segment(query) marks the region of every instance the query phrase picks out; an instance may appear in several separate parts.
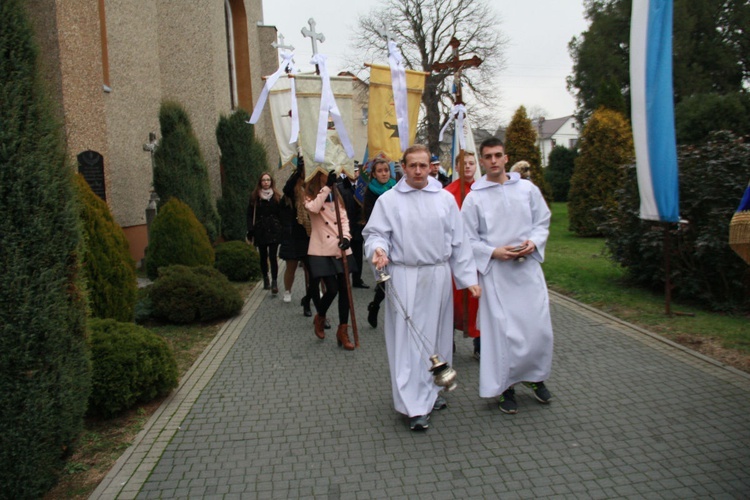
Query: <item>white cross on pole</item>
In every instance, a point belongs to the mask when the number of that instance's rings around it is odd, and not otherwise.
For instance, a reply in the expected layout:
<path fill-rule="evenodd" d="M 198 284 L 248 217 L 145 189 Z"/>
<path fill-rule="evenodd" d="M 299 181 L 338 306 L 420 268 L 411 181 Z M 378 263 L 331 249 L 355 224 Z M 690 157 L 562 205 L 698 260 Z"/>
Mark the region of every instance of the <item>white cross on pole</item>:
<path fill-rule="evenodd" d="M 325 42 L 325 36 L 321 33 L 316 33 L 315 28 L 316 24 L 314 19 L 310 18 L 308 21 L 310 28 L 309 30 L 303 27 L 301 30 L 302 36 L 311 38 L 312 44 L 312 50 L 313 56 L 318 54 L 317 47 L 317 41 Z"/>

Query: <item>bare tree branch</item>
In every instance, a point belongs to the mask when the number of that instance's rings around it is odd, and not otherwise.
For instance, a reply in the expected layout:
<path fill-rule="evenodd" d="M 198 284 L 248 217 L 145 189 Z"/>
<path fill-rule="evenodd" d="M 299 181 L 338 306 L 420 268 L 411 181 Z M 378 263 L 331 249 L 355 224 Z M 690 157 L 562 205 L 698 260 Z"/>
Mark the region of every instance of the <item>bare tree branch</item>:
<path fill-rule="evenodd" d="M 453 104 L 451 93 L 454 73 L 451 69 L 433 73 L 432 66 L 437 62 L 446 62 L 453 54 L 448 42 L 454 37 L 461 41 L 458 55 L 460 59 L 466 59 L 476 55 L 484 61 L 478 68 L 470 68 L 462 72 L 461 82 L 468 110 L 494 110 L 497 102 L 496 84 L 500 70 L 504 67 L 504 48 L 507 40 L 498 29 L 500 23 L 498 15 L 491 7 L 488 0 L 381 0 L 379 6 L 359 18 L 354 38 L 354 47 L 359 63 L 387 61 L 387 41 L 378 31 L 387 26 L 401 51 L 407 68 L 429 72 L 422 101 L 423 107 L 420 128 L 431 150 L 437 152 L 439 148 L 438 136 L 440 129 L 447 120 Z"/>

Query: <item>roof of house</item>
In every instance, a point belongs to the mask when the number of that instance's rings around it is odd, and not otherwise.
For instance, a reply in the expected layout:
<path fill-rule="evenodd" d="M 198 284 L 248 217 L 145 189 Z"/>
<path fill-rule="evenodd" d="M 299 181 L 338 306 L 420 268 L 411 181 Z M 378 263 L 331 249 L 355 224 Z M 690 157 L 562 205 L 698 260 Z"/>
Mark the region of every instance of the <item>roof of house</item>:
<path fill-rule="evenodd" d="M 481 128 L 473 128 L 472 132 L 474 139 L 475 144 L 478 146 L 481 142 L 488 138 L 493 136 L 492 131 L 487 129 Z M 453 127 L 449 127 L 449 129 L 444 133 L 442 142 L 440 143 L 448 147 L 451 145 L 453 140 Z"/>
<path fill-rule="evenodd" d="M 551 119 L 547 119 L 542 122 L 542 128 L 541 133 L 542 139 L 547 139 L 553 136 L 568 120 L 572 118 L 572 115 L 564 116 L 565 117 Z M 534 124 L 538 127 L 537 123 Z"/>
<path fill-rule="evenodd" d="M 362 84 L 369 87 L 369 84 L 360 78 L 356 75 L 349 71 L 340 71 L 337 75 L 337 76 L 342 77 L 347 76 L 351 77 L 356 81 L 357 81 Z"/>

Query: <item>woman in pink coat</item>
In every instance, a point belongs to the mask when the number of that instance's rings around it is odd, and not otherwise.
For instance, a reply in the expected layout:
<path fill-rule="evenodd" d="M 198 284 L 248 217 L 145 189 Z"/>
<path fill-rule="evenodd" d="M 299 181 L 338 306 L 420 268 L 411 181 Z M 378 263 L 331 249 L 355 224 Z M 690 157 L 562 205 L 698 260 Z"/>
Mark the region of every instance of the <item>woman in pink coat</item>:
<path fill-rule="evenodd" d="M 342 249 L 346 251 L 349 272 L 353 272 L 357 267 L 350 248 L 351 237 L 348 218 L 343 204 L 339 201 L 339 210 L 341 222 L 341 233 L 339 232 L 332 190 L 338 176 L 332 172 L 327 175 L 321 171 L 308 183 L 305 192 L 305 206 L 310 216 L 311 232 L 308 250 L 311 278 L 315 280 L 322 279 L 325 286 L 325 293 L 316 306 L 317 312 L 314 318 L 315 335 L 321 339 L 325 339 L 325 329 L 326 313 L 338 294 L 339 325 L 337 332 L 337 344 L 347 350 L 352 350 L 356 347 L 351 343 L 348 333 L 349 301 L 346 289 L 348 277 L 344 273 L 344 268 L 341 255 Z"/>

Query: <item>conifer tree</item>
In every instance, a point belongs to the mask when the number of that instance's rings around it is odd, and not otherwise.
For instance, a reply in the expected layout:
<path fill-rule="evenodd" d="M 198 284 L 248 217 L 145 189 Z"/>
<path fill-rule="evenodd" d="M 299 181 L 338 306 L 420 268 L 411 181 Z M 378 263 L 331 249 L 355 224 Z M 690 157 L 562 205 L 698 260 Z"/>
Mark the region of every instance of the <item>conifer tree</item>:
<path fill-rule="evenodd" d="M 91 383 L 85 339 L 85 299 L 82 289 L 79 258 L 82 237 L 75 207 L 71 168 L 66 164 L 61 129 L 55 122 L 37 71 L 37 51 L 21 0 L 3 0 L 0 4 L 0 427 L 0 496 L 4 498 L 40 498 L 54 483 L 62 464 L 62 456 L 81 430 Z"/>
<path fill-rule="evenodd" d="M 541 165 L 541 156 L 536 142 L 537 134 L 533 127 L 526 110 L 524 106 L 520 106 L 514 115 L 506 131 L 505 150 L 509 158 L 508 169 L 516 162 L 524 160 L 530 163 L 531 181 L 538 186 L 548 204 L 552 202 L 552 192 L 547 182 L 544 177 Z"/>
<path fill-rule="evenodd" d="M 83 258 L 83 268 L 87 289 L 91 316 L 103 319 L 111 318 L 123 322 L 133 321 L 137 290 L 136 265 L 130 254 L 128 242 L 122 229 L 114 220 L 106 203 L 93 192 L 82 176 L 76 175 L 78 206 L 86 243 Z"/>
<path fill-rule="evenodd" d="M 570 186 L 570 182 L 574 168 L 574 162 L 577 155 L 577 149 L 570 149 L 560 145 L 556 145 L 552 150 L 549 156 L 549 163 L 545 173 L 545 177 L 551 188 L 556 202 L 567 202 Z"/>
<path fill-rule="evenodd" d="M 217 204 L 222 223 L 222 234 L 226 240 L 244 240 L 247 230 L 247 220 L 246 215 L 249 197 L 261 173 L 269 170 L 265 148 L 255 137 L 254 126 L 246 123 L 250 116 L 245 110 L 239 109 L 229 117 L 221 116 L 216 132 L 217 141 L 221 150 L 221 162 L 223 170 L 222 183 L 222 195 Z"/>
<path fill-rule="evenodd" d="M 569 229 L 580 236 L 597 236 L 601 234 L 601 226 L 607 221 L 607 214 L 616 207 L 616 190 L 621 187 L 624 173 L 623 167 L 633 162 L 634 156 L 632 133 L 628 122 L 622 114 L 605 108 L 599 108 L 590 117 L 582 132 L 569 192 Z"/>
<path fill-rule="evenodd" d="M 220 221 L 212 199 L 207 168 L 202 156 L 198 140 L 193 130 L 188 114 L 180 104 L 172 101 L 164 101 L 161 106 L 159 116 L 161 135 L 154 157 L 154 187 L 160 198 L 160 206 L 164 205 L 168 200 L 174 197 L 187 204 L 204 227 L 212 243 L 217 239 L 220 229 Z"/>

